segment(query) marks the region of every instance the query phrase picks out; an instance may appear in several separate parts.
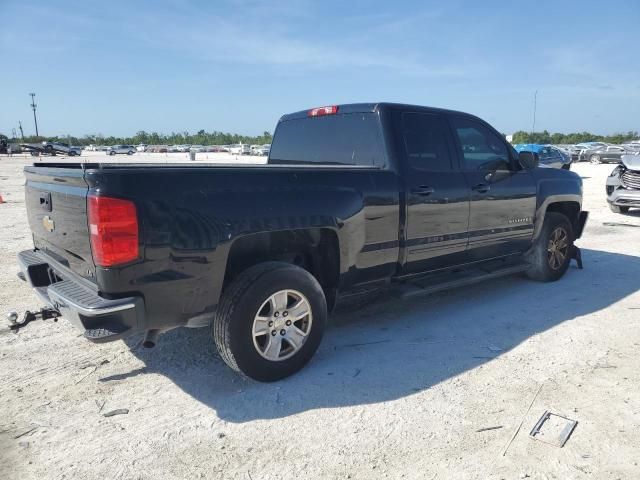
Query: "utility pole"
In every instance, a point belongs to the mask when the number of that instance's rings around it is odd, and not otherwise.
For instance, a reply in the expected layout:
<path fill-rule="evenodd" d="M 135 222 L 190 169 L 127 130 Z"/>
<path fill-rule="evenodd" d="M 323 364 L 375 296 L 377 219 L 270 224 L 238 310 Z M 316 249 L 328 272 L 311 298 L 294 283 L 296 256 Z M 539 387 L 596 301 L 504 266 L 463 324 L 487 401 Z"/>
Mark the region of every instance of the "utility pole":
<path fill-rule="evenodd" d="M 20 120 L 19 123 L 19 128 L 21 133 L 21 137 L 24 142 L 24 135 L 22 125 Z"/>
<path fill-rule="evenodd" d="M 535 131 L 536 116 L 537 102 L 537 89 L 534 94 L 533 118 L 532 131 L 531 130 L 532 136 Z"/>
<path fill-rule="evenodd" d="M 37 106 L 35 102 L 35 93 L 30 93 L 29 95 L 31 96 L 32 100 L 31 106 L 33 111 L 35 128 L 36 133 L 36 137 L 39 137 L 37 121 L 36 112 L 36 108 Z"/>
<path fill-rule="evenodd" d="M 17 140 L 17 133 L 15 128 L 12 128 L 12 138 L 14 141 Z"/>

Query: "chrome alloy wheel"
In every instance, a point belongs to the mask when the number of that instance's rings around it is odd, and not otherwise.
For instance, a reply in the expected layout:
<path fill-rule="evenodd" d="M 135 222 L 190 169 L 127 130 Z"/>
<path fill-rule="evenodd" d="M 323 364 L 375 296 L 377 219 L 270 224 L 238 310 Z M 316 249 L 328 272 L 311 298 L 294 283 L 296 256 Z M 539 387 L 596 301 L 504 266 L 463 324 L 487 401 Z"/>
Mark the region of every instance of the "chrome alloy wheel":
<path fill-rule="evenodd" d="M 279 290 L 273 294 L 262 304 L 254 318 L 252 332 L 254 345 L 259 354 L 264 358 L 271 361 L 280 361 L 290 358 L 300 350 L 306 341 L 311 331 L 313 317 L 309 301 L 303 294 L 295 290 Z"/>
<path fill-rule="evenodd" d="M 598 155 L 592 155 L 590 158 L 590 163 L 595 164 L 599 164 L 600 162 L 600 156 Z"/>
<path fill-rule="evenodd" d="M 558 270 L 563 265 L 568 254 L 569 244 L 569 239 L 568 234 L 563 227 L 557 227 L 551 234 L 548 244 L 548 261 L 549 265 L 552 270 Z"/>

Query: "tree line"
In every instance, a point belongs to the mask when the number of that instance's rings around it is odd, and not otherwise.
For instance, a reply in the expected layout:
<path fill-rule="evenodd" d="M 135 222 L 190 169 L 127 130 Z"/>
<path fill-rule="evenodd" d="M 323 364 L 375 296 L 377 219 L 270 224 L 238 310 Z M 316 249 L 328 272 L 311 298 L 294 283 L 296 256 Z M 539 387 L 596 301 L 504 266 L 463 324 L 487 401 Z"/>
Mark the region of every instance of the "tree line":
<path fill-rule="evenodd" d="M 99 134 L 80 137 L 70 136 L 39 137 L 33 136 L 25 137 L 23 143 L 37 143 L 43 141 L 59 141 L 79 146 L 96 145 L 138 144 L 163 145 L 189 144 L 194 145 L 225 145 L 242 143 L 263 145 L 271 143 L 272 137 L 270 132 L 264 131 L 262 135 L 256 136 L 249 136 L 222 132 L 218 131 L 208 132 L 201 130 L 194 134 L 186 132 L 173 132 L 169 134 L 163 134 L 141 130 L 131 137 L 124 137 L 106 136 Z M 619 144 L 640 138 L 640 134 L 636 131 L 632 131 L 610 135 L 598 135 L 586 132 L 563 134 L 565 133 L 551 133 L 545 130 L 541 132 L 532 132 L 518 131 L 513 134 L 512 143 L 559 144 L 573 144 L 591 141 L 598 141 L 615 144 Z"/>
<path fill-rule="evenodd" d="M 186 132 L 173 132 L 169 134 L 162 134 L 155 132 L 147 132 L 143 130 L 137 132 L 134 136 L 128 137 L 105 136 L 100 134 L 80 136 L 62 136 L 44 137 L 28 136 L 18 142 L 23 143 L 38 143 L 44 141 L 55 141 L 67 143 L 76 146 L 101 145 L 116 145 L 120 144 L 131 145 L 143 144 L 154 145 L 173 145 L 180 144 L 203 145 L 225 145 L 241 143 L 262 145 L 271 143 L 272 137 L 270 132 L 264 131 L 262 135 L 256 136 L 249 136 L 216 131 L 208 132 L 201 130 L 194 134 Z"/>
<path fill-rule="evenodd" d="M 596 141 L 614 144 L 621 144 L 632 140 L 636 140 L 640 138 L 640 134 L 636 131 L 632 131 L 605 136 L 606 135 L 597 135 L 587 132 L 563 134 L 564 133 L 550 133 L 546 130 L 539 132 L 532 132 L 518 131 L 513 134 L 512 144 L 524 143 L 539 144 L 574 144 L 592 141 Z"/>

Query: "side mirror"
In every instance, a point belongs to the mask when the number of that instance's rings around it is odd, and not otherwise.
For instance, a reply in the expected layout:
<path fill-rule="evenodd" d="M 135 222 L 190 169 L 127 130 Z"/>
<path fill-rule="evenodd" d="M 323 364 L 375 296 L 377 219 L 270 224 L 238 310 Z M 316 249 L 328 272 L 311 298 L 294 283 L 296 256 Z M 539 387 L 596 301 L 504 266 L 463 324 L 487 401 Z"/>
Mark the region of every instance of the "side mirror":
<path fill-rule="evenodd" d="M 537 168 L 539 165 L 539 157 L 537 153 L 526 151 L 520 151 L 518 158 L 520 164 L 524 169 L 531 170 Z"/>

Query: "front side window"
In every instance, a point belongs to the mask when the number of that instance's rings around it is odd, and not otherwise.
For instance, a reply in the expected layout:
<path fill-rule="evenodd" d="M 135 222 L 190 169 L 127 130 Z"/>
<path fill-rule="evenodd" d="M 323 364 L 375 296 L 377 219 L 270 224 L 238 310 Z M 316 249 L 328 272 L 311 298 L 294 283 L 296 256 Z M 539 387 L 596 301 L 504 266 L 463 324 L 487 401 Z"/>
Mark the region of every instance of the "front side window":
<path fill-rule="evenodd" d="M 459 143 L 463 159 L 464 169 L 473 171 L 482 170 L 510 170 L 510 160 L 509 151 L 504 141 L 496 134 L 481 123 L 464 117 L 453 116 L 452 121 L 453 127 Z"/>
<path fill-rule="evenodd" d="M 402 133 L 409 166 L 414 169 L 432 171 L 448 171 L 452 169 L 449 151 L 447 146 L 445 129 L 442 119 L 438 115 L 421 113 L 405 112 L 402 116 Z"/>

